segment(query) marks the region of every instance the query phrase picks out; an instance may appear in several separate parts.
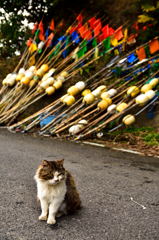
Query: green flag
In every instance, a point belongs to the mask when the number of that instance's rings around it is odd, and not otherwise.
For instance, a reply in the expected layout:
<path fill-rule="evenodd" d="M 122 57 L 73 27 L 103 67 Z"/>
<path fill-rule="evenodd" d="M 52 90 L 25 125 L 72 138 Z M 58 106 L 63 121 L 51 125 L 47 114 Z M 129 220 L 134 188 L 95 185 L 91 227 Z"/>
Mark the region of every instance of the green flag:
<path fill-rule="evenodd" d="M 87 51 L 87 42 L 85 39 L 80 45 L 80 49 L 77 53 L 78 58 L 80 58 L 84 56 L 84 55 Z"/>
<path fill-rule="evenodd" d="M 54 56 L 58 55 L 59 51 L 60 53 L 61 44 L 59 43 L 57 44 L 56 45 L 54 51 L 49 55 L 48 60 L 49 60 Z"/>
<path fill-rule="evenodd" d="M 92 42 L 92 47 L 94 47 L 95 48 L 98 44 L 96 38 L 94 38 Z"/>
<path fill-rule="evenodd" d="M 103 40 L 103 44 L 105 49 L 105 51 L 107 51 L 111 48 L 111 44 L 110 37 L 107 37 L 107 38 Z"/>
<path fill-rule="evenodd" d="M 39 36 L 38 38 L 40 30 L 38 28 L 35 33 L 35 41 L 38 42 L 39 40 Z"/>

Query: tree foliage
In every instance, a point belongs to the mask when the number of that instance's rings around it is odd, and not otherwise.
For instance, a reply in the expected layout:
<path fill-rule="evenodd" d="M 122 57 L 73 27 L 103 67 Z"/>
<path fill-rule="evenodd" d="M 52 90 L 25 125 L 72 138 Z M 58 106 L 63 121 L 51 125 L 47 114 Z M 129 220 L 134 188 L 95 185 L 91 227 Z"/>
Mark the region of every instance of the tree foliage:
<path fill-rule="evenodd" d="M 30 23 L 40 22 L 42 18 L 44 23 L 48 24 L 53 17 L 56 25 L 61 19 L 65 19 L 65 21 L 68 25 L 73 22 L 75 18 L 81 11 L 85 12 L 89 16 L 98 15 L 98 17 L 105 18 L 104 22 L 109 21 L 108 19 L 111 19 L 111 23 L 116 27 L 128 21 L 131 22 L 135 21 L 135 20 L 139 14 L 139 21 L 154 22 L 158 23 L 159 5 L 159 1 L 153 0 L 133 0 L 129 1 L 125 0 L 86 0 L 88 1 L 82 0 L 35 0 L 4 0 L 0 2 L 0 55 L 7 56 L 12 56 L 15 52 L 15 50 L 20 50 L 24 48 L 25 42 L 28 38 L 30 33 L 29 28 L 23 23 L 27 20 Z"/>
<path fill-rule="evenodd" d="M 27 19 L 28 22 L 39 22 L 42 18 L 44 23 L 46 22 L 48 23 L 53 17 L 57 22 L 60 20 L 64 17 L 64 18 L 72 20 L 75 19 L 76 13 L 80 12 L 81 9 L 89 4 L 89 0 L 86 4 L 84 0 L 75 0 L 77 1 L 70 0 L 64 1 L 66 0 L 25 0 L 27 1 L 21 0 L 4 0 L 0 2 L 0 10 L 1 16 L 0 21 L 1 19 L 0 26 L 0 56 L 12 56 L 15 50 L 19 50 L 23 48 L 25 41 L 28 37 L 29 32 L 27 26 L 24 26 L 23 23 Z"/>

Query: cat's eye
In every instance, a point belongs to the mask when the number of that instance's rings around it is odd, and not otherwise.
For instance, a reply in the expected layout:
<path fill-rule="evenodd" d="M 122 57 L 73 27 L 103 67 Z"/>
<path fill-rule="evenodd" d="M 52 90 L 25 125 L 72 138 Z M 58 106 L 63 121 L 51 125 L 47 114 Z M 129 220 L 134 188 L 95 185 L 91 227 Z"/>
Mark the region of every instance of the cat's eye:
<path fill-rule="evenodd" d="M 63 175 L 63 173 L 60 173 L 56 176 L 58 177 Z"/>

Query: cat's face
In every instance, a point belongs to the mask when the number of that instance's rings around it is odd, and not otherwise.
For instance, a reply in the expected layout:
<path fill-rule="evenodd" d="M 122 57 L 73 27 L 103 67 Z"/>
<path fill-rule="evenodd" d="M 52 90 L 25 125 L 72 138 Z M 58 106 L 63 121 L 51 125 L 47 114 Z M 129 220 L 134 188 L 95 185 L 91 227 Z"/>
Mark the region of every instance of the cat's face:
<path fill-rule="evenodd" d="M 63 166 L 63 161 L 65 160 L 61 159 L 63 160 L 51 161 L 43 160 L 41 164 L 38 169 L 38 177 L 43 180 L 45 180 L 50 184 L 56 185 L 57 184 L 64 180 L 66 175 L 66 172 Z"/>

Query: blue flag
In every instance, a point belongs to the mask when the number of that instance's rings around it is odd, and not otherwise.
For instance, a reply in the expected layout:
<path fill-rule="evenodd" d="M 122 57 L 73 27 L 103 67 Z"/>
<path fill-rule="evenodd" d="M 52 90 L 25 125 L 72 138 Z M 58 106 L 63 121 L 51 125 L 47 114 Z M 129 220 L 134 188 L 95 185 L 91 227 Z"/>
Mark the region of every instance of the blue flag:
<path fill-rule="evenodd" d="M 75 30 L 73 33 L 72 31 L 71 37 L 73 42 L 77 44 L 80 42 L 80 39 L 78 34 Z"/>
<path fill-rule="evenodd" d="M 137 58 L 133 52 L 132 54 L 130 54 L 127 58 L 128 63 L 133 63 L 136 59 L 137 61 Z"/>

